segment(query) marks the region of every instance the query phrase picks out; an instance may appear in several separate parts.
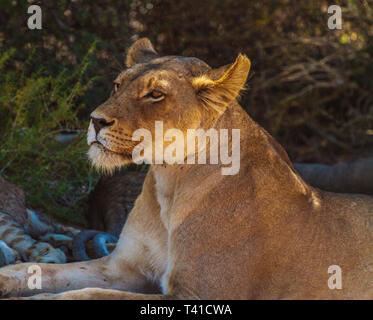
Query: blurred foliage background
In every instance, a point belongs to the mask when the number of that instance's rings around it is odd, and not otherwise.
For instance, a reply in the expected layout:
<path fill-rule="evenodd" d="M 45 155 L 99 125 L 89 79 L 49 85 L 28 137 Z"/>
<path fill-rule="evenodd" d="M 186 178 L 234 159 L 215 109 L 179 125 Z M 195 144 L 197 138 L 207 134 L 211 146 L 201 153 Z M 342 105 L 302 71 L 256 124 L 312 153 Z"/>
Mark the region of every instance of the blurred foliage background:
<path fill-rule="evenodd" d="M 233 0 L 178 1 L 170 0 L 99 0 L 53 0 L 31 1 L 11 0 L 0 2 L 0 174 L 24 189 L 31 207 L 65 220 L 84 224 L 83 213 L 87 196 L 98 180 L 97 174 L 91 169 L 86 157 L 85 133 L 89 113 L 109 96 L 114 78 L 124 67 L 125 51 L 132 42 L 142 36 L 148 36 L 161 54 L 172 54 L 198 57 L 215 67 L 233 62 L 238 52 L 245 52 L 252 59 L 252 69 L 248 83 L 249 89 L 241 101 L 248 113 L 271 133 L 285 147 L 293 161 L 331 163 L 373 154 L 373 0 L 328 0 L 263 0 L 259 1 Z M 27 26 L 27 8 L 32 4 L 39 4 L 43 11 L 43 30 L 29 30 Z M 332 3 L 342 6 L 342 30 L 329 30 L 327 24 L 329 16 L 327 10 Z M 61 137 L 70 136 L 72 143 L 61 143 Z"/>

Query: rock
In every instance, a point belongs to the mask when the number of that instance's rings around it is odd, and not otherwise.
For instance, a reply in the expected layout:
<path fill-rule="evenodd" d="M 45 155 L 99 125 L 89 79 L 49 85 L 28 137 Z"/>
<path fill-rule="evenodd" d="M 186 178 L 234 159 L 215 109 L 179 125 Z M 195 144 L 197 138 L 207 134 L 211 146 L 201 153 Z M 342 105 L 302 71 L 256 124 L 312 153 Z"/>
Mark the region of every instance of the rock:
<path fill-rule="evenodd" d="M 17 253 L 7 245 L 4 241 L 0 240 L 0 267 L 15 263 L 17 259 Z"/>
<path fill-rule="evenodd" d="M 44 242 L 33 239 L 30 235 L 25 232 L 22 225 L 18 224 L 12 217 L 6 213 L 0 212 L 0 239 L 8 246 L 19 254 L 23 261 L 28 262 L 55 263 L 66 263 L 66 255 L 60 250 L 51 246 L 49 243 Z M 3 257 L 5 251 L 3 249 Z"/>
<path fill-rule="evenodd" d="M 23 226 L 26 232 L 32 236 L 34 238 L 39 238 L 45 234 L 54 232 L 54 228 L 52 224 L 51 223 L 47 223 L 41 220 L 39 216 L 32 210 L 27 209 L 27 220 L 26 220 L 24 225 Z"/>
<path fill-rule="evenodd" d="M 362 194 L 373 195 L 373 158 L 362 158 L 352 162 L 341 163 L 333 165 L 315 164 L 309 164 L 295 163 L 294 165 L 297 170 L 305 181 L 314 187 L 316 187 L 327 191 L 341 193 L 358 193 Z"/>
<path fill-rule="evenodd" d="M 86 216 L 90 229 L 101 230 L 117 236 L 119 236 L 129 213 L 132 209 L 137 196 L 141 193 L 142 187 L 146 174 L 145 172 L 130 170 L 128 171 L 122 170 L 111 176 L 103 176 L 89 196 L 89 204 Z"/>
<path fill-rule="evenodd" d="M 22 189 L 11 183 L 7 181 L 2 177 L 0 175 L 0 211 L 4 212 L 8 214 L 19 224 L 24 225 L 27 219 L 27 215 L 26 202 L 25 195 Z"/>
<path fill-rule="evenodd" d="M 73 140 L 77 138 L 78 134 L 76 133 L 63 133 L 56 136 L 56 140 L 60 143 L 64 144 L 68 144 L 72 142 Z"/>

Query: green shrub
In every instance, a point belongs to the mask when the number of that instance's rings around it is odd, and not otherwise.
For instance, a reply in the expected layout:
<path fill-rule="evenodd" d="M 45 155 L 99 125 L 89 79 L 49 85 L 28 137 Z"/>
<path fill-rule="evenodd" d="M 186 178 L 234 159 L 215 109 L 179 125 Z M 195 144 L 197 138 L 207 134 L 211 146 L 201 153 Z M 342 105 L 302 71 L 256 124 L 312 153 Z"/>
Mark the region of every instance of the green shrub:
<path fill-rule="evenodd" d="M 0 149 L 0 173 L 7 179 L 24 189 L 30 206 L 60 219 L 67 220 L 77 223 L 83 223 L 83 210 L 86 197 L 96 181 L 97 177 L 87 160 L 86 131 L 88 124 L 87 120 L 80 120 L 77 113 L 85 106 L 81 99 L 92 85 L 96 78 L 86 79 L 86 72 L 91 66 L 93 52 L 95 48 L 94 43 L 78 66 L 72 70 L 66 68 L 59 70 L 54 76 L 42 67 L 33 72 L 30 62 L 35 60 L 36 50 L 31 51 L 28 59 L 23 63 L 18 63 L 14 57 L 17 51 L 13 48 L 0 54 L 0 138 L 2 142 Z M 58 135 L 71 133 L 77 136 L 68 144 L 57 141 Z"/>

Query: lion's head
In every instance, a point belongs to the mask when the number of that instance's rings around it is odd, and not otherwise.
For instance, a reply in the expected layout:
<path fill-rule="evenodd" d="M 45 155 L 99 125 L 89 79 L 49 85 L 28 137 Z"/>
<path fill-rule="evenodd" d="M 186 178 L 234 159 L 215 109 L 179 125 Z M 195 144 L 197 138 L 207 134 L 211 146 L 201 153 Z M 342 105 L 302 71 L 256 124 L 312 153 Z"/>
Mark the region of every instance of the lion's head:
<path fill-rule="evenodd" d="M 149 130 L 152 134 L 152 140 L 156 139 L 154 132 L 155 121 L 163 121 L 163 131 L 170 129 L 178 129 L 185 133 L 187 129 L 208 128 L 223 114 L 228 105 L 234 102 L 239 93 L 243 89 L 250 67 L 250 60 L 245 56 L 240 54 L 234 63 L 217 69 L 212 69 L 204 62 L 196 58 L 173 56 L 160 57 L 154 49 L 151 43 L 146 37 L 134 43 L 128 52 L 126 60 L 127 69 L 122 72 L 114 81 L 114 89 L 109 99 L 97 108 L 91 115 L 91 120 L 88 132 L 89 156 L 95 166 L 110 171 L 117 167 L 132 161 L 132 151 L 138 142 L 132 140 L 133 132 L 141 128 Z"/>

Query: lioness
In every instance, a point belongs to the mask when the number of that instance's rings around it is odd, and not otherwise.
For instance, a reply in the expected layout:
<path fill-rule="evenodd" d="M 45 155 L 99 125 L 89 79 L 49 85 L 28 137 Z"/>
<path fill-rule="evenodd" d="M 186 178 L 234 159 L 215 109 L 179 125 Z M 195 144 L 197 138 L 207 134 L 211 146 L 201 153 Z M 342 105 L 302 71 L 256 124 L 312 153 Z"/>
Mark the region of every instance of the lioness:
<path fill-rule="evenodd" d="M 67 299 L 330 299 L 373 298 L 373 199 L 367 196 L 333 194 L 312 188 L 303 181 L 294 169 L 285 151 L 267 132 L 252 120 L 235 100 L 244 86 L 250 67 L 250 60 L 241 54 L 232 65 L 214 70 L 199 59 L 174 56 L 159 57 L 148 39 L 137 40 L 126 55 L 128 69 L 122 72 L 114 82 L 114 91 L 111 97 L 93 112 L 88 136 L 90 158 L 96 166 L 109 170 L 129 162 L 136 142 L 131 139 L 134 129 L 145 128 L 154 134 L 154 121 L 162 120 L 165 128 L 176 128 L 185 132 L 190 128 L 240 129 L 240 171 L 232 176 L 221 174 L 222 163 L 214 164 L 152 164 L 146 178 L 142 190 L 122 232 L 117 248 L 110 256 L 93 261 L 60 265 L 40 264 L 42 271 L 42 292 L 36 298 Z M 0 269 L 0 289 L 2 295 L 21 296 L 33 295 L 37 291 L 28 289 L 27 263 Z M 343 271 L 336 289 L 330 283 L 329 267 L 337 265 Z"/>

